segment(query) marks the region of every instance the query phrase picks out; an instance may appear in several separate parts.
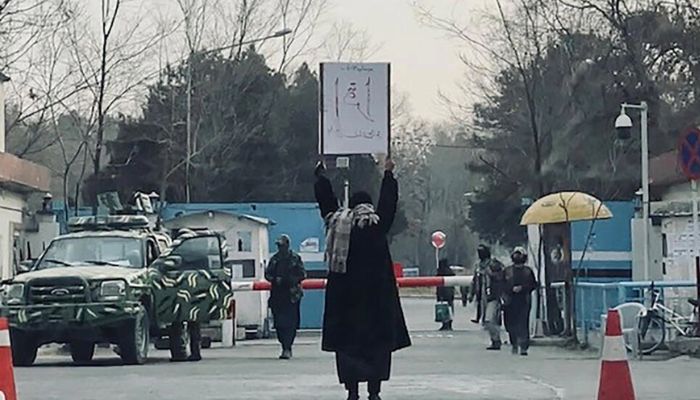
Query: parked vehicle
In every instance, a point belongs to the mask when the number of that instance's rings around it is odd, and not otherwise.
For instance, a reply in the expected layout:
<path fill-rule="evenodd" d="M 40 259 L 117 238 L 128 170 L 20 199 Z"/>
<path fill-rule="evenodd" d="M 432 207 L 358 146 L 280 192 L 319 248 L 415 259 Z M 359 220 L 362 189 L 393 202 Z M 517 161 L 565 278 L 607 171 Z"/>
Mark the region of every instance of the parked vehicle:
<path fill-rule="evenodd" d="M 70 220 L 70 233 L 55 238 L 28 272 L 20 274 L 6 283 L 0 314 L 9 319 L 14 365 L 28 366 L 35 361 L 38 347 L 50 343 L 68 344 L 74 362 L 83 363 L 92 360 L 96 343 L 106 342 L 116 345 L 121 358 L 125 364 L 142 364 L 147 360 L 150 340 L 166 337 L 170 324 L 187 320 L 206 321 L 225 318 L 232 299 L 230 287 L 230 271 L 224 270 L 225 243 L 219 235 L 206 232 L 172 243 L 166 235 L 153 231 L 144 216 L 83 217 Z"/>

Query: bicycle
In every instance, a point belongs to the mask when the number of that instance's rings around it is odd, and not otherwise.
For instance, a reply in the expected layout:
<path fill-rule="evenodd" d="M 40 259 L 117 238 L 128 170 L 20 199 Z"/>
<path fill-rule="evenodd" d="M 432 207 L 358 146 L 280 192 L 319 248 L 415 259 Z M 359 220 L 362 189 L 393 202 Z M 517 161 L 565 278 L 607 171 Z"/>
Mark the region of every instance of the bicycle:
<path fill-rule="evenodd" d="M 652 284 L 650 292 L 651 304 L 643 314 L 639 317 L 639 352 L 644 355 L 650 355 L 664 344 L 667 329 L 675 331 L 677 335 L 684 336 L 695 336 L 698 332 L 698 306 L 700 303 L 695 299 L 688 299 L 688 301 L 693 307 L 693 313 L 689 316 L 684 316 L 665 306 L 660 300 L 661 295 L 659 291 L 654 289 Z"/>

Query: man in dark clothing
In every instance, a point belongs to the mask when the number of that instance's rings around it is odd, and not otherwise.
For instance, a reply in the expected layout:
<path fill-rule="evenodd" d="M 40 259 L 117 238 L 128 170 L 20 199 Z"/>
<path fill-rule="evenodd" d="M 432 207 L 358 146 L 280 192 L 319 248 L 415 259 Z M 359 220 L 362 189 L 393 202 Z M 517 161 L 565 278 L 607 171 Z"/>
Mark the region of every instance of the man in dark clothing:
<path fill-rule="evenodd" d="M 370 195 L 362 191 L 351 195 L 349 209 L 340 209 L 330 181 L 325 177 L 323 164 L 319 163 L 316 170 L 315 196 L 327 225 L 326 254 L 329 267 L 326 291 L 322 341 L 322 350 L 336 353 L 336 364 L 339 381 L 347 388 L 349 400 L 359 400 L 359 382 L 367 382 L 371 400 L 379 400 L 381 382 L 390 378 L 392 352 L 411 345 L 399 297 L 386 236 L 394 220 L 398 198 L 398 186 L 393 174 L 394 163 L 387 159 L 378 206 L 375 212 Z"/>
<path fill-rule="evenodd" d="M 478 250 L 479 252 L 480 262 L 477 268 L 477 275 L 479 276 L 477 284 L 479 300 L 477 305 L 481 312 L 482 324 L 489 335 L 491 343 L 487 350 L 500 350 L 501 346 L 500 330 L 501 324 L 501 296 L 503 288 L 504 278 L 504 271 L 503 264 L 497 260 L 492 258 L 490 250 L 487 246 L 481 245 Z"/>
<path fill-rule="evenodd" d="M 271 284 L 271 291 L 268 304 L 272 310 L 274 320 L 274 324 L 278 339 L 282 347 L 282 352 L 279 358 L 286 360 L 292 358 L 292 347 L 300 321 L 300 302 L 303 295 L 301 283 L 305 277 L 305 270 L 300 256 L 292 251 L 290 247 L 290 238 L 286 235 L 281 235 L 276 242 L 278 250 L 271 258 L 265 272 L 265 277 Z"/>
<path fill-rule="evenodd" d="M 503 300 L 504 304 L 504 320 L 506 329 L 509 335 L 513 354 L 517 354 L 519 349 L 521 355 L 525 356 L 528 354 L 529 342 L 529 323 L 531 304 L 531 293 L 535 290 L 537 285 L 535 276 L 531 268 L 525 265 L 527 258 L 527 253 L 525 249 L 521 247 L 516 247 L 510 256 L 513 264 L 505 269 L 505 284 Z"/>
<path fill-rule="evenodd" d="M 453 313 L 454 311 L 454 303 L 455 291 L 454 287 L 447 287 L 444 286 L 436 288 L 437 302 L 447 302 Z M 437 276 L 453 276 L 456 274 L 449 268 L 448 259 L 440 259 L 438 265 Z M 442 327 L 438 330 L 443 331 L 452 331 L 452 319 L 442 322 Z"/>
<path fill-rule="evenodd" d="M 470 287 L 468 286 L 460 286 L 460 290 L 461 302 L 463 307 L 467 307 L 467 306 L 469 302 L 469 297 Z"/>
<path fill-rule="evenodd" d="M 480 244 L 477 249 L 477 253 L 480 261 L 476 265 L 469 295 L 469 302 L 476 300 L 476 314 L 475 319 L 470 320 L 474 323 L 479 323 L 481 319 L 484 306 L 482 303 L 482 296 L 483 286 L 482 288 L 484 271 L 489 262 L 491 262 L 491 255 L 490 248 L 484 244 Z"/>

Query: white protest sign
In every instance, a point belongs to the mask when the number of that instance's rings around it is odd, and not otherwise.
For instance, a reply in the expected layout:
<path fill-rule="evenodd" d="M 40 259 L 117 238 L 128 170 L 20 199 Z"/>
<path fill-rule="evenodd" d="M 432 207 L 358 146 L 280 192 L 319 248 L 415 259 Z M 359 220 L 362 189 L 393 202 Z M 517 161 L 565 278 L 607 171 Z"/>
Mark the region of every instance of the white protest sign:
<path fill-rule="evenodd" d="M 386 63 L 321 63 L 320 140 L 320 152 L 325 155 L 375 154 L 387 154 L 389 150 L 390 136 L 390 65 Z"/>

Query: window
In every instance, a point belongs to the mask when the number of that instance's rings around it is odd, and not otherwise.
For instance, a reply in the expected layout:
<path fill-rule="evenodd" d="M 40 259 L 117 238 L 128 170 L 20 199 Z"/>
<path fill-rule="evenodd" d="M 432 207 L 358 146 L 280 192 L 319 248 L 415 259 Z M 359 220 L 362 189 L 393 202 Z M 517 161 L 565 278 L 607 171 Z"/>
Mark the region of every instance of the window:
<path fill-rule="evenodd" d="M 243 269 L 242 273 L 242 277 L 245 278 L 255 278 L 256 276 L 255 266 L 256 264 L 254 260 L 240 260 L 242 261 L 237 261 L 237 263 L 241 264 Z"/>
<path fill-rule="evenodd" d="M 237 234 L 238 241 L 237 242 L 237 252 L 252 252 L 252 233 L 249 231 L 238 231 Z"/>
<path fill-rule="evenodd" d="M 668 257 L 668 245 L 667 236 L 664 232 L 662 235 L 662 256 L 664 257 Z"/>
<path fill-rule="evenodd" d="M 230 268 L 233 280 L 239 280 L 243 278 L 256 278 L 255 264 L 255 260 L 229 260 L 225 263 L 227 267 Z"/>
<path fill-rule="evenodd" d="M 141 240 L 137 238 L 110 236 L 94 236 L 92 237 L 76 237 L 59 239 L 52 242 L 37 265 L 37 269 L 41 269 L 79 265 L 108 265 L 138 268 L 144 267 L 144 251 Z"/>
<path fill-rule="evenodd" d="M 177 256 L 181 258 L 181 262 L 179 269 L 185 270 L 198 269 L 214 269 L 221 268 L 220 245 L 218 238 L 214 236 L 202 236 L 190 238 L 185 240 L 179 245 L 173 249 L 169 256 Z"/>

